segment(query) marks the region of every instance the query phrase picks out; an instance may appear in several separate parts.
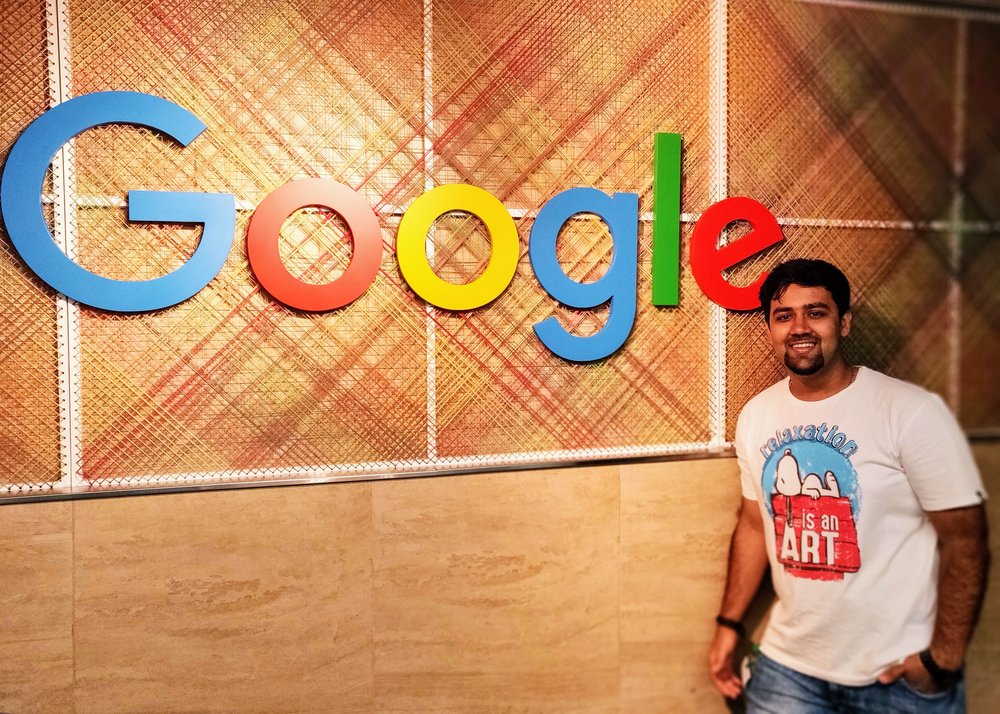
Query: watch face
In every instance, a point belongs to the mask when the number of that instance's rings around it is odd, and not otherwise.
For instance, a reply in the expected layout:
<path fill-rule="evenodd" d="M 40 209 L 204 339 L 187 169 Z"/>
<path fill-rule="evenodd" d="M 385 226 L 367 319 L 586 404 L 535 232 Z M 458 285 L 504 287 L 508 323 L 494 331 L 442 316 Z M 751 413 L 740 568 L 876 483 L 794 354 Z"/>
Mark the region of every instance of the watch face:
<path fill-rule="evenodd" d="M 962 670 L 943 670 L 939 670 L 939 676 L 935 678 L 939 685 L 940 685 L 944 688 L 953 688 L 962 678 Z"/>

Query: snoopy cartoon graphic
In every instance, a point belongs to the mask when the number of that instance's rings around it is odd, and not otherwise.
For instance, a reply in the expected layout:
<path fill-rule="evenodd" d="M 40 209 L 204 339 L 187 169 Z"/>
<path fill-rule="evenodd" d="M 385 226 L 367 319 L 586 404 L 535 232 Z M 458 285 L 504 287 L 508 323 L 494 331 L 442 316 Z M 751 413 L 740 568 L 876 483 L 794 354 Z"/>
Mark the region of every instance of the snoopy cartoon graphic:
<path fill-rule="evenodd" d="M 775 465 L 775 479 L 772 489 L 772 513 L 774 517 L 776 550 L 787 572 L 794 576 L 818 580 L 842 580 L 845 573 L 857 572 L 860 567 L 860 555 L 850 499 L 842 495 L 840 484 L 833 468 L 816 467 L 823 475 L 811 472 L 804 476 L 792 448 L 786 448 Z M 850 484 L 851 471 L 844 473 Z"/>
<path fill-rule="evenodd" d="M 790 449 L 785 449 L 784 454 L 778 462 L 776 472 L 775 490 L 780 494 L 789 498 L 798 495 L 806 495 L 815 500 L 822 496 L 840 497 L 839 485 L 835 475 L 832 471 L 826 470 L 822 481 L 817 473 L 811 473 L 801 480 L 798 463 Z"/>
<path fill-rule="evenodd" d="M 821 496 L 830 496 L 836 498 L 840 498 L 840 492 L 838 483 L 833 471 L 826 470 L 822 483 L 820 477 L 814 473 L 808 474 L 802 483 L 802 495 L 809 495 L 812 499 L 817 499 Z"/>

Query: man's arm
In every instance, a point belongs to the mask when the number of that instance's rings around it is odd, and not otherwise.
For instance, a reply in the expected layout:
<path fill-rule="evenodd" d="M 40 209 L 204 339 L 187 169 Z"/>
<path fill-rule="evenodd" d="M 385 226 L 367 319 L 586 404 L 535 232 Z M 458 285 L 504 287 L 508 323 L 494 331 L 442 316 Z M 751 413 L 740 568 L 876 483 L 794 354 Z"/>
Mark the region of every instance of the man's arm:
<path fill-rule="evenodd" d="M 768 565 L 761 515 L 756 501 L 744 498 L 736 526 L 732 535 L 728 561 L 727 579 L 720 612 L 723 617 L 737 621 L 741 620 L 758 590 Z M 731 629 L 718 625 L 709 653 L 709 674 L 714 685 L 725 697 L 732 698 L 738 697 L 742 689 L 740 677 L 735 672 L 733 659 L 739 636 Z"/>
<path fill-rule="evenodd" d="M 937 598 L 937 611 L 930 652 L 935 662 L 943 669 L 954 670 L 962 666 L 966 649 L 982 605 L 990 559 L 987 520 L 984 505 L 979 505 L 926 513 L 936 531 L 939 541 L 940 564 Z M 880 677 L 880 681 L 888 683 L 902 676 L 922 690 L 930 692 L 936 689 L 935 683 L 920 661 L 918 654 L 912 654 L 900 665 L 890 668 Z"/>

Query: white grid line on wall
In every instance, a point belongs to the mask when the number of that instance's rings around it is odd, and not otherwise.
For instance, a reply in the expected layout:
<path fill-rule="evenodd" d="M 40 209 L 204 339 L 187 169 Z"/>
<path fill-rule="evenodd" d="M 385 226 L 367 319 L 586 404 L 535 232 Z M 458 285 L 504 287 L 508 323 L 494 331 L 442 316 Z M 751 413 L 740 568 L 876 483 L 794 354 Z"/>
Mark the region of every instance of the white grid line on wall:
<path fill-rule="evenodd" d="M 710 131 L 713 157 L 712 194 L 713 203 L 728 197 L 728 86 L 727 82 L 728 64 L 728 0 L 714 0 L 712 8 L 712 34 L 709 101 Z M 710 325 L 711 377 L 709 391 L 711 442 L 716 449 L 726 445 L 726 394 L 727 320 L 726 310 L 713 302 L 710 307 Z M 723 245 L 728 238 L 725 229 L 718 239 Z"/>
<path fill-rule="evenodd" d="M 959 413 L 961 404 L 961 346 L 962 324 L 962 287 L 960 279 L 962 264 L 962 235 L 959 228 L 963 217 L 963 198 L 961 183 L 964 175 L 965 155 L 966 94 L 968 45 L 968 24 L 966 19 L 961 18 L 956 21 L 956 47 L 953 110 L 953 128 L 951 164 L 954 177 L 953 193 L 950 213 L 951 225 L 948 237 L 950 265 L 948 302 L 950 323 L 949 348 L 948 402 L 955 413 Z"/>
<path fill-rule="evenodd" d="M 923 231 L 950 233 L 953 227 L 964 233 L 991 234 L 1000 231 L 1000 222 L 974 221 L 961 219 L 933 220 L 929 221 L 862 219 L 840 219 L 800 216 L 774 216 L 780 226 L 795 226 L 900 231 Z M 72 200 L 77 210 L 104 208 L 127 208 L 127 202 L 123 198 L 112 196 L 77 196 Z M 538 210 L 507 205 L 507 212 L 516 221 L 537 218 Z M 378 215 L 387 218 L 399 218 L 406 212 L 404 207 L 385 205 L 374 209 Z M 679 221 L 684 224 L 695 224 L 701 219 L 702 213 L 681 212 Z M 258 205 L 244 199 L 236 199 L 236 211 L 253 212 Z M 653 222 L 653 212 L 639 213 L 639 222 L 648 223 Z M 54 204 L 54 197 L 46 195 L 42 202 L 50 205 Z M 426 191 L 434 187 L 432 179 L 425 179 Z M 426 145 L 433 148 L 433 142 L 428 138 Z M 569 220 L 589 220 L 573 216 Z M 433 156 L 428 163 L 433 164 Z"/>
<path fill-rule="evenodd" d="M 423 124 L 424 190 L 428 191 L 434 188 L 434 149 L 432 136 L 434 131 L 433 114 L 434 110 L 432 65 L 433 61 L 433 0 L 423 0 L 423 102 Z M 429 461 L 437 460 L 437 419 L 436 318 L 437 308 L 428 302 L 425 307 L 426 353 L 427 453 Z M 435 248 L 433 225 L 429 233 L 426 250 L 428 259 L 433 261 Z"/>
<path fill-rule="evenodd" d="M 58 359 L 60 440 L 60 463 L 59 486 L 74 488 L 80 469 L 82 441 L 81 418 L 79 309 L 76 302 L 58 293 L 56 300 Z M 48 102 L 50 108 L 69 99 L 72 95 L 69 25 L 67 0 L 46 0 L 46 18 L 48 86 Z M 75 259 L 77 252 L 77 230 L 73 148 L 71 144 L 60 148 L 52 162 L 54 231 L 56 243 L 70 259 Z"/>

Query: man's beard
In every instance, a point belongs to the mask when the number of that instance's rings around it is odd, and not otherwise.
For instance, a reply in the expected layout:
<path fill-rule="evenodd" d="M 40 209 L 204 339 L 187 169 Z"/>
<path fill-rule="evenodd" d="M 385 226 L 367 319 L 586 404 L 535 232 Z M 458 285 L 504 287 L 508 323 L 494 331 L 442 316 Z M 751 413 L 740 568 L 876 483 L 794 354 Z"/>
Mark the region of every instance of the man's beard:
<path fill-rule="evenodd" d="M 809 376 L 814 374 L 821 370 L 825 365 L 825 359 L 823 354 L 821 353 L 813 360 L 804 364 L 794 364 L 790 353 L 786 351 L 784 357 L 784 363 L 790 372 L 800 376 Z"/>

